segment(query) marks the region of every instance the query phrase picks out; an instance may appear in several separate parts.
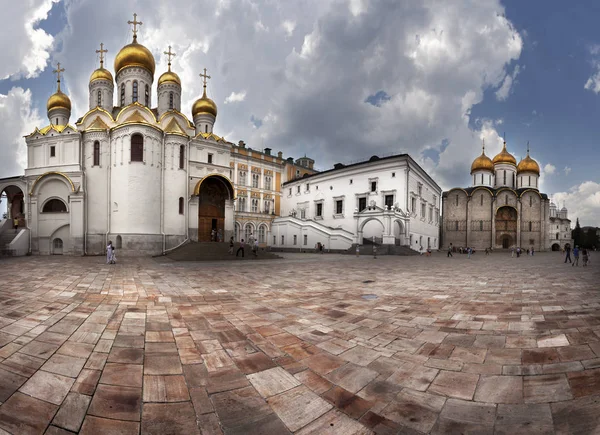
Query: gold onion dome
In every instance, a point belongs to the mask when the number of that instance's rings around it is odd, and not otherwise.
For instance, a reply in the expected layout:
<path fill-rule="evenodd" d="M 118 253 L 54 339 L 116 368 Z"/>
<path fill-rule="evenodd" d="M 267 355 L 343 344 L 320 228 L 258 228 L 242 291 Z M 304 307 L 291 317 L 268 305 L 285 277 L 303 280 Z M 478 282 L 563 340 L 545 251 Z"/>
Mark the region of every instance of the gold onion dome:
<path fill-rule="evenodd" d="M 540 169 L 539 165 L 535 160 L 530 157 L 529 152 L 529 147 L 528 145 L 527 156 L 520 161 L 517 167 L 517 173 L 526 172 L 531 172 L 536 173 L 539 177 L 540 173 Z"/>
<path fill-rule="evenodd" d="M 50 111 L 54 109 L 65 109 L 71 112 L 71 102 L 68 96 L 59 89 L 57 92 L 50 96 L 47 102 L 47 111 Z"/>
<path fill-rule="evenodd" d="M 202 114 L 209 114 L 215 117 L 217 116 L 217 107 L 215 103 L 212 99 L 208 98 L 206 94 L 206 86 L 204 86 L 204 91 L 202 97 L 195 101 L 192 108 L 192 113 L 193 117 Z"/>
<path fill-rule="evenodd" d="M 503 148 L 500 153 L 496 155 L 493 159 L 493 164 L 506 163 L 511 164 L 516 166 L 517 162 L 515 157 L 507 151 L 506 146 L 506 142 L 504 142 Z"/>
<path fill-rule="evenodd" d="M 474 160 L 471 166 L 471 174 L 476 171 L 480 170 L 484 170 L 488 171 L 493 172 L 494 168 L 492 160 L 485 154 L 485 148 L 483 145 L 482 154 Z"/>
<path fill-rule="evenodd" d="M 97 69 L 91 74 L 89 82 L 91 82 L 90 83 L 96 80 L 106 80 L 112 82 L 113 82 L 113 77 L 110 71 L 102 67 Z"/>
<path fill-rule="evenodd" d="M 155 71 L 155 61 L 151 52 L 144 46 L 138 43 L 135 36 L 133 42 L 123 47 L 115 57 L 114 68 L 117 75 L 123 68 L 130 67 L 140 67 L 145 69 L 153 75 Z"/>
<path fill-rule="evenodd" d="M 178 75 L 175 73 L 171 71 L 167 71 L 161 75 L 158 81 L 159 86 L 164 83 L 170 82 L 175 83 L 181 86 L 181 81 Z"/>

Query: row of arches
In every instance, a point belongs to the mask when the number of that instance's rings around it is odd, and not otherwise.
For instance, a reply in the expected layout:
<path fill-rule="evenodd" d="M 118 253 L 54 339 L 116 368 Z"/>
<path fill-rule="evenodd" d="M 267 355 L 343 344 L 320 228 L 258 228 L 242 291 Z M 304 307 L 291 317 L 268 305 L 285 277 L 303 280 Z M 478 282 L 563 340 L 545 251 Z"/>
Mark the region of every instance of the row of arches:
<path fill-rule="evenodd" d="M 234 240 L 238 242 L 243 239 L 247 242 L 251 237 L 258 238 L 258 242 L 261 244 L 267 243 L 267 238 L 268 228 L 267 224 L 263 223 L 256 225 L 255 223 L 249 222 L 242 224 L 238 222 L 235 222 L 234 229 Z"/>

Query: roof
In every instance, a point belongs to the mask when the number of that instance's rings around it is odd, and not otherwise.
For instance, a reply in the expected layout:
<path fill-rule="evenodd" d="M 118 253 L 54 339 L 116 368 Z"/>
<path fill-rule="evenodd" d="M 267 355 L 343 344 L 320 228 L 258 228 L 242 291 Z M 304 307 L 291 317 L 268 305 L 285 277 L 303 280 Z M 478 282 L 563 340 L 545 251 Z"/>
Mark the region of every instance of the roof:
<path fill-rule="evenodd" d="M 428 174 L 409 154 L 396 154 L 391 156 L 383 157 L 373 156 L 368 160 L 347 165 L 339 163 L 335 164 L 333 168 L 323 171 L 310 174 L 306 174 L 302 177 L 293 179 L 282 184 L 284 186 L 299 181 L 308 179 L 319 176 L 336 172 L 341 172 L 351 168 L 353 169 L 361 166 L 365 166 L 376 162 L 380 162 L 400 158 L 405 158 L 412 164 L 422 171 L 432 184 L 441 190 L 440 186 Z"/>
<path fill-rule="evenodd" d="M 512 189 L 507 187 L 503 187 L 495 188 L 484 186 L 479 186 L 475 187 L 460 188 L 458 189 L 465 191 L 469 196 L 474 191 L 478 189 L 484 188 L 492 192 L 495 196 L 499 191 L 506 190 L 510 190 L 515 192 L 519 196 L 526 191 L 531 190 L 535 191 L 535 189 L 530 188 L 526 188 Z M 538 192 L 542 199 L 548 199 L 548 195 L 544 193 Z M 443 198 L 448 196 L 449 191 L 445 191 L 441 194 Z M 450 189 L 453 190 L 455 189 Z"/>

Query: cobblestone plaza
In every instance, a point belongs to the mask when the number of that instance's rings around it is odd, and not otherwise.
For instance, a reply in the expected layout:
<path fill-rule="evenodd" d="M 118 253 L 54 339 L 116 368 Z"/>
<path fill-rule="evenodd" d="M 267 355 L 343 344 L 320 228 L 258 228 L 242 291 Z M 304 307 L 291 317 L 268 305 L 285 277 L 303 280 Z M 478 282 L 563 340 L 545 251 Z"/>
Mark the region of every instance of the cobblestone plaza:
<path fill-rule="evenodd" d="M 565 266 L 561 253 L 549 252 L 514 259 L 508 254 L 445 255 L 371 258 L 335 255 L 285 254 L 284 260 L 256 261 L 249 259 L 219 263 L 187 263 L 147 258 L 124 258 L 118 265 L 105 265 L 103 257 L 25 257 L 0 260 L 0 434 L 284 434 L 381 434 L 444 433 L 511 434 L 596 433 L 600 428 L 600 259 L 593 254 L 588 268 Z"/>

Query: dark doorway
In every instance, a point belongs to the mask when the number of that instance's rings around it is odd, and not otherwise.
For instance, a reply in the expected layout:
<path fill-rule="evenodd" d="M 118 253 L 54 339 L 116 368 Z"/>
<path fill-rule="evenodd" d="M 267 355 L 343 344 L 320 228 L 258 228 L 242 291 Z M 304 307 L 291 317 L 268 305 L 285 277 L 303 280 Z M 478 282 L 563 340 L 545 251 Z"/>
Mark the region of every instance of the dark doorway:
<path fill-rule="evenodd" d="M 198 236 L 198 241 L 211 242 L 211 234 L 213 230 L 217 233 L 220 231 L 223 236 L 224 232 L 225 212 L 225 201 L 231 198 L 225 180 L 213 176 L 205 179 L 201 184 L 199 193 Z"/>

